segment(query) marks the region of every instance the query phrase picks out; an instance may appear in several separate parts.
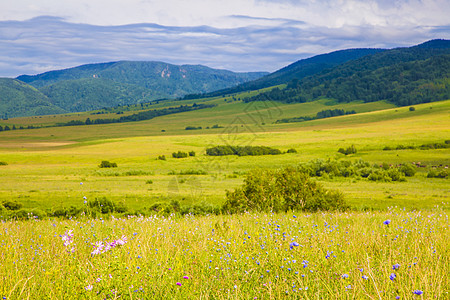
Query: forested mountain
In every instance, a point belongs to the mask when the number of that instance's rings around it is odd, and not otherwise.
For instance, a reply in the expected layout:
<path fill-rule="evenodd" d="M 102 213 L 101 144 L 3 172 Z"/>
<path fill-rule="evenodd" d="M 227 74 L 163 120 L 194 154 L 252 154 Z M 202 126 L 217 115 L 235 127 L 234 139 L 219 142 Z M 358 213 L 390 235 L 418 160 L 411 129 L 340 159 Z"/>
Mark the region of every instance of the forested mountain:
<path fill-rule="evenodd" d="M 205 95 L 187 95 L 186 98 L 191 98 L 209 96 L 216 96 L 252 90 L 256 90 L 276 85 L 287 83 L 294 79 L 299 79 L 316 74 L 324 70 L 330 69 L 343 63 L 369 55 L 385 51 L 385 49 L 347 49 L 319 55 L 309 58 L 300 60 L 277 71 L 255 80 L 243 83 L 237 86 L 209 93 Z"/>
<path fill-rule="evenodd" d="M 9 78 L 0 78 L 0 118 L 4 118 L 22 116 L 28 116 L 48 114 L 56 114 L 66 112 L 63 109 L 52 104 L 48 98 L 42 93 L 33 87 L 18 80 Z"/>
<path fill-rule="evenodd" d="M 1 106 L 0 115 L 19 116 L 44 114 L 60 112 L 78 112 L 122 105 L 140 103 L 163 98 L 177 98 L 189 93 L 204 93 L 232 86 L 261 77 L 268 73 L 262 72 L 238 73 L 225 70 L 218 70 L 199 65 L 186 65 L 178 66 L 160 62 L 119 61 L 115 62 L 83 65 L 78 67 L 62 70 L 52 71 L 32 76 L 24 75 L 17 77 L 16 83 L 23 82 L 19 85 L 9 85 L 8 92 L 2 96 L 3 100 Z M 28 87 L 27 97 L 23 96 L 23 91 L 14 91 L 14 87 Z M 37 107 L 35 109 L 25 110 L 21 107 Z M 37 109 L 40 105 L 42 109 Z"/>
<path fill-rule="evenodd" d="M 361 100 L 368 102 L 383 100 L 387 100 L 397 105 L 407 105 L 450 99 L 450 40 L 433 40 L 417 46 L 406 48 L 398 48 L 377 53 L 344 63 L 330 70 L 325 70 L 315 75 L 298 79 L 291 80 L 285 89 L 276 88 L 272 90 L 247 99 L 246 101 L 260 101 L 269 100 L 287 102 L 301 102 L 310 101 L 322 97 L 332 98 L 342 102 Z"/>
<path fill-rule="evenodd" d="M 213 69 L 199 65 L 188 65 L 178 66 L 160 62 L 119 61 L 115 62 L 83 65 L 78 67 L 47 72 L 33 76 L 25 75 L 20 76 L 16 79 L 5 78 L 0 81 L 0 117 L 13 117 L 93 110 L 108 107 L 146 102 L 157 99 L 166 98 L 175 98 L 191 93 L 203 93 L 221 89 L 259 78 L 267 73 L 263 72 L 235 73 L 230 71 Z"/>

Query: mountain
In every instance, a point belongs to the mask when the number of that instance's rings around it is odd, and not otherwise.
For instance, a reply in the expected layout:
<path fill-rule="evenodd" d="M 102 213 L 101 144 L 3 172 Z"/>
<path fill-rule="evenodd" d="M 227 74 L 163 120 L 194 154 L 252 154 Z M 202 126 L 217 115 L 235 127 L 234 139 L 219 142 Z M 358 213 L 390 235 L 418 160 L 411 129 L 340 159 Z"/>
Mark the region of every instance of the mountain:
<path fill-rule="evenodd" d="M 54 114 L 65 113 L 65 110 L 52 104 L 50 100 L 42 93 L 35 88 L 18 80 L 9 78 L 0 78 L 0 117 L 4 118 L 22 116 L 29 116 L 49 114 Z"/>
<path fill-rule="evenodd" d="M 286 83 L 294 79 L 299 79 L 316 74 L 324 70 L 329 69 L 349 61 L 357 59 L 367 55 L 369 55 L 385 51 L 385 49 L 368 49 L 351 49 L 335 51 L 330 53 L 318 55 L 310 58 L 300 60 L 289 65 L 279 70 L 255 80 L 243 83 L 234 87 L 229 88 L 202 95 L 189 95 L 185 98 L 203 97 L 206 96 L 216 96 L 252 90 L 256 90 L 272 86 Z"/>
<path fill-rule="evenodd" d="M 409 105 L 441 100 L 450 99 L 450 40 L 433 40 L 419 45 L 407 48 L 398 48 L 384 51 L 346 62 L 331 69 L 324 70 L 314 75 L 290 81 L 285 89 L 275 89 L 247 99 L 246 101 L 258 101 L 267 100 L 289 102 L 304 102 L 324 97 L 336 99 L 340 102 L 348 102 L 358 100 L 368 102 L 386 100 L 397 105 Z"/>
<path fill-rule="evenodd" d="M 162 98 L 176 98 L 191 93 L 204 93 L 232 86 L 261 77 L 267 73 L 263 72 L 237 73 L 225 70 L 212 69 L 201 65 L 184 65 L 180 66 L 159 62 L 120 61 L 116 62 L 83 65 L 78 67 L 47 72 L 33 76 L 25 75 L 16 78 L 38 89 L 51 100 L 53 104 L 71 112 L 88 110 L 127 104 L 140 103 Z"/>

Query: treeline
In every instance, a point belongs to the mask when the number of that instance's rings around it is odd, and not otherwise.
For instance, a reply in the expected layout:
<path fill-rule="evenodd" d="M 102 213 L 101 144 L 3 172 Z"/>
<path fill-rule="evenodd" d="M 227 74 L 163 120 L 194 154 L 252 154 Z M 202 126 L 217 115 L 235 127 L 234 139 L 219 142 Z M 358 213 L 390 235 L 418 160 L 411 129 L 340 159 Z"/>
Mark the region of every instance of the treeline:
<path fill-rule="evenodd" d="M 78 120 L 72 120 L 66 123 L 61 123 L 57 126 L 72 126 L 83 125 L 102 124 L 119 123 L 140 121 L 152 119 L 156 117 L 161 116 L 178 113 L 202 109 L 215 107 L 215 104 L 198 104 L 194 103 L 193 105 L 181 105 L 177 107 L 173 107 L 160 109 L 150 110 L 141 112 L 126 116 L 123 116 L 119 118 L 103 119 L 98 119 L 92 120 L 88 117 L 85 122 Z"/>
<path fill-rule="evenodd" d="M 300 80 L 295 79 L 290 81 L 285 89 L 274 88 L 270 91 L 244 99 L 245 102 L 270 100 L 288 103 L 301 103 L 323 97 L 336 99 L 340 102 L 348 102 L 360 100 L 367 102 L 386 100 L 399 106 L 404 106 L 435 101 L 450 99 L 450 49 L 430 50 L 409 48 L 405 50 L 399 49 L 383 52 L 346 63 L 331 70 L 327 70 L 313 76 L 307 77 Z"/>
<path fill-rule="evenodd" d="M 433 143 L 423 144 L 419 146 L 409 145 L 397 145 L 396 147 L 386 146 L 382 149 L 385 151 L 394 150 L 402 150 L 411 149 L 409 150 L 416 149 L 424 150 L 437 149 L 443 149 L 450 148 L 450 140 L 446 140 L 443 142 L 439 142 Z"/>
<path fill-rule="evenodd" d="M 272 148 L 265 146 L 233 146 L 226 145 L 222 146 L 217 146 L 210 148 L 206 148 L 206 155 L 213 156 L 223 156 L 230 155 L 247 156 L 270 155 L 277 155 L 283 153 L 278 149 Z"/>
<path fill-rule="evenodd" d="M 300 122 L 313 120 L 318 119 L 328 118 L 338 116 L 353 114 L 356 114 L 356 110 L 346 111 L 342 109 L 334 109 L 332 110 L 323 110 L 317 113 L 316 116 L 305 116 L 289 118 L 285 118 L 275 121 L 275 123 L 285 123 Z"/>

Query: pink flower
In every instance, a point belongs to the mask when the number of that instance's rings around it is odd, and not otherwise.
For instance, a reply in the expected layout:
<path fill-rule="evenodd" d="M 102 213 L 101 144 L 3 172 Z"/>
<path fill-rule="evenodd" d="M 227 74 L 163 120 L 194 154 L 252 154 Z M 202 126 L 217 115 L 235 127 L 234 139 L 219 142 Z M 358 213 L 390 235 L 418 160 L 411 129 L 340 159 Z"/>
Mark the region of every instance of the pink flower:
<path fill-rule="evenodd" d="M 180 286 L 183 285 L 179 282 L 177 282 L 176 285 Z"/>
<path fill-rule="evenodd" d="M 185 279 L 189 279 L 189 277 L 187 276 L 182 277 Z"/>

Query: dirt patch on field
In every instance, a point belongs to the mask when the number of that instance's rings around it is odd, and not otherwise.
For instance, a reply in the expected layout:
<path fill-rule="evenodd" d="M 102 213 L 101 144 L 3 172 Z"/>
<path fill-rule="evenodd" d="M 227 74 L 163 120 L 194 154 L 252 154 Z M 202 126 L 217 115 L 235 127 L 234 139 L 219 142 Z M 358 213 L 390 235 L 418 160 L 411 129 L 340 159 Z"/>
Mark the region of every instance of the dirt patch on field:
<path fill-rule="evenodd" d="M 7 149 L 16 148 L 48 148 L 64 146 L 69 145 L 76 143 L 77 142 L 67 141 L 59 141 L 57 142 L 22 142 L 24 143 L 18 142 L 0 142 L 0 148 L 9 148 Z"/>

